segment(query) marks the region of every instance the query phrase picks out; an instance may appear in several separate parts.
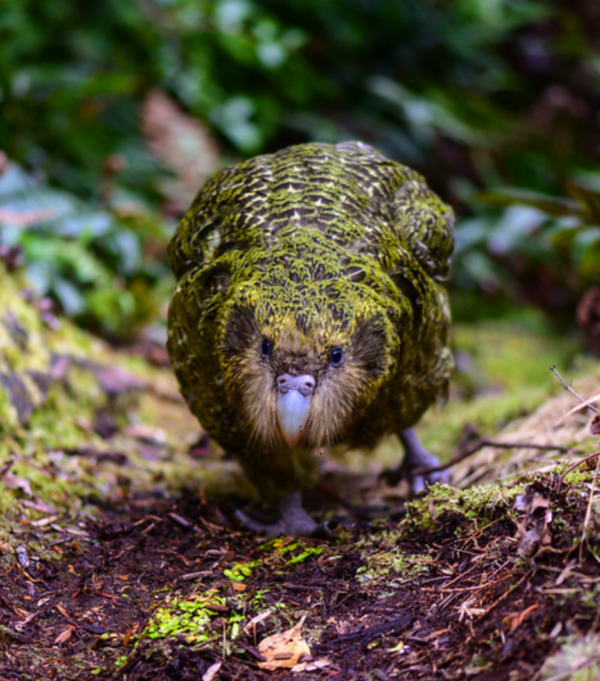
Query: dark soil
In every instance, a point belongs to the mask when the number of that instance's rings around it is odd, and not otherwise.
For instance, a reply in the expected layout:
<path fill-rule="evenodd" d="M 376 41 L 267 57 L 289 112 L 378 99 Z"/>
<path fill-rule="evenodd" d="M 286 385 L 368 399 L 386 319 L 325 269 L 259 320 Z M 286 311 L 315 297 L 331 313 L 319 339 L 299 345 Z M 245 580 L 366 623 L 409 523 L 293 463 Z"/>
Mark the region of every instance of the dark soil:
<path fill-rule="evenodd" d="M 382 521 L 339 532 L 326 541 L 306 540 L 302 547 L 325 549 L 293 565 L 281 562 L 274 548 L 250 533 L 238 529 L 228 504 L 204 503 L 192 492 L 178 499 L 156 498 L 126 499 L 98 510 L 98 519 L 79 528 L 80 536 L 59 534 L 50 526 L 16 528 L 26 546 L 35 542 L 53 547 L 57 561 L 33 560 L 24 552 L 0 577 L 0 679 L 76 679 L 115 678 L 135 680 L 200 679 L 215 662 L 223 662 L 216 679 L 292 678 L 437 679 L 530 679 L 557 644 L 557 635 L 590 631 L 598 626 L 596 599 L 573 597 L 582 584 L 600 578 L 600 567 L 589 557 L 558 582 L 557 578 L 577 552 L 572 550 L 573 532 L 552 533 L 552 546 L 528 563 L 516 555 L 515 524 L 506 513 L 483 523 L 458 513 L 443 513 L 433 529 L 396 531 L 398 522 Z M 212 614 L 205 642 L 188 642 L 182 633 L 154 640 L 143 633 L 165 593 L 178 594 L 182 600 L 209 589 L 217 589 L 223 600 Z M 263 671 L 258 665 L 257 643 L 267 635 L 291 626 L 303 615 L 307 615 L 303 630 L 314 659 L 329 661 L 322 669 L 303 673 Z M 391 549 L 393 554 L 429 556 L 428 571 L 412 577 L 399 569 L 372 581 L 359 581 L 370 557 Z M 572 490 L 553 492 L 555 481 L 539 482 L 538 489 L 560 507 L 563 527 L 578 527 L 585 509 L 585 500 Z M 231 640 L 230 617 L 236 613 L 247 619 L 271 607 L 274 614 L 247 633 L 241 627 L 235 640 Z M 223 571 L 256 560 L 263 561 L 242 581 L 233 581 Z M 261 592 L 260 607 L 250 613 L 250 601 Z"/>
<path fill-rule="evenodd" d="M 235 508 L 248 512 L 251 495 L 235 464 L 211 450 L 182 402 L 170 371 L 137 366 L 138 375 L 129 372 L 130 360 L 89 341 L 65 355 L 64 338 L 43 327 L 15 289 L 12 306 L 31 327 L 30 350 L 18 328 L 7 347 L 19 371 L 6 371 L 9 388 L 0 421 L 0 502 L 4 511 L 0 520 L 0 681 L 120 679 L 132 681 L 239 679 L 441 679 L 529 680 L 568 637 L 598 630 L 600 564 L 591 553 L 600 540 L 598 513 L 587 513 L 585 544 L 581 539 L 590 497 L 597 487 L 590 471 L 574 471 L 570 486 L 547 473 L 523 474 L 531 489 L 518 515 L 514 498 L 526 488 L 522 481 L 513 488 L 494 484 L 461 491 L 444 486 L 402 507 L 399 491 L 387 489 L 371 466 L 372 478 L 329 463 L 319 489 L 306 502 L 315 519 L 342 518 L 345 525 L 322 539 L 264 539 L 240 528 Z M 268 637 L 297 625 L 313 659 L 299 669 L 265 670 L 259 648 Z M 32 390 L 32 376 L 48 381 L 45 389 Z M 159 352 L 151 361 L 165 363 Z"/>

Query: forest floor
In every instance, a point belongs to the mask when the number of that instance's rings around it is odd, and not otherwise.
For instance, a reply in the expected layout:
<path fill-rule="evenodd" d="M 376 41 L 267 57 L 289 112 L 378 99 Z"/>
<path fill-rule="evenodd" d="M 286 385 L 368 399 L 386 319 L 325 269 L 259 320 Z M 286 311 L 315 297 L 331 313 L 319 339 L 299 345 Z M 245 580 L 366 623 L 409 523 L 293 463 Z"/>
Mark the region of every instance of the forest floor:
<path fill-rule="evenodd" d="M 580 463 L 598 448 L 598 419 L 582 410 L 567 414 L 579 401 L 545 374 L 554 360 L 576 375 L 575 387 L 585 399 L 599 393 L 600 371 L 596 361 L 573 362 L 573 349 L 534 331 L 497 329 L 490 325 L 457 332 L 459 374 L 447 409 L 427 416 L 422 427 L 425 443 L 448 458 L 464 456 L 452 469 L 456 487 L 435 487 L 426 495 L 407 502 L 405 485 L 390 486 L 384 472 L 400 458 L 398 443 L 387 441 L 373 457 L 352 454 L 343 461 L 324 461 L 321 483 L 307 498 L 308 511 L 338 527 L 324 538 L 267 540 L 239 527 L 235 509 L 265 514 L 235 463 L 208 442 L 182 402 L 162 348 L 148 345 L 118 350 L 90 338 L 60 320 L 49 319 L 5 277 L 0 288 L 4 313 L 0 330 L 1 359 L 0 530 L 0 680 L 51 679 L 344 679 L 600 679 L 600 498 L 595 459 Z M 493 446 L 479 447 L 481 438 L 491 439 Z"/>

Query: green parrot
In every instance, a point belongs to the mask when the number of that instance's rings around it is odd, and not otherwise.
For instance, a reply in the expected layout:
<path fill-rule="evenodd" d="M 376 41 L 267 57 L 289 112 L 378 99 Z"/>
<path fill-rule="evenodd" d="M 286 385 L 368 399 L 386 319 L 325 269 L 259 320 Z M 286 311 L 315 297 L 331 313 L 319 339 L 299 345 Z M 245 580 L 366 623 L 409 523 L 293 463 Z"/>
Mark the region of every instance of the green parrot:
<path fill-rule="evenodd" d="M 169 244 L 169 259 L 178 282 L 170 304 L 168 318 L 168 351 L 185 400 L 208 434 L 237 459 L 265 500 L 279 503 L 280 521 L 265 527 L 243 515 L 246 525 L 273 534 L 307 535 L 317 526 L 303 508 L 300 494 L 318 475 L 317 458 L 324 447 L 372 448 L 386 434 L 397 433 L 405 449 L 404 467 L 416 492 L 434 481 L 447 479 L 447 473 L 411 477 L 411 471 L 439 464 L 437 458 L 422 447 L 412 428 L 429 406 L 446 393 L 453 363 L 448 344 L 450 313 L 446 290 L 437 282 L 447 278 L 454 244 L 452 210 L 431 191 L 422 176 L 359 141 L 336 144 L 313 143 L 295 146 L 238 163 L 215 173 L 200 190 Z"/>

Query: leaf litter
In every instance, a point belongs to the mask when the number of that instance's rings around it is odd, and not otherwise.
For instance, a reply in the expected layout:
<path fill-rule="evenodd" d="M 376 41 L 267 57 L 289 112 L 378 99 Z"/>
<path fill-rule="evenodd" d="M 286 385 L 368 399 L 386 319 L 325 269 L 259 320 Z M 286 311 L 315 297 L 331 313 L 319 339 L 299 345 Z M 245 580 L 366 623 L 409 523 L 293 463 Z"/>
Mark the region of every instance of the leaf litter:
<path fill-rule="evenodd" d="M 73 371 L 88 372 L 95 401 L 85 412 L 82 398 L 71 429 L 48 442 L 40 439 L 43 412 L 62 396 L 53 392 L 20 429 L 0 470 L 5 517 L 0 536 L 0 679 L 169 679 L 354 678 L 393 679 L 547 679 L 596 669 L 600 616 L 600 498 L 597 481 L 598 418 L 578 410 L 556 425 L 572 407 L 573 395 L 559 394 L 494 438 L 508 447 L 485 446 L 453 466 L 457 487 L 435 487 L 428 496 L 405 503 L 384 490 L 379 498 L 364 495 L 365 475 L 331 469 L 322 486 L 308 495 L 307 504 L 315 513 L 343 522 L 329 538 L 265 540 L 238 528 L 234 511 L 255 504 L 236 466 L 208 445 L 182 403 L 167 368 L 141 369 L 135 358 L 110 358 L 94 352 L 94 364 L 69 359 L 59 379 L 67 391 L 75 389 Z M 598 383 L 597 376 L 577 387 L 591 407 Z M 557 447 L 555 451 L 517 447 L 515 443 Z M 195 462 L 192 450 L 202 441 L 202 463 Z M 104 414 L 103 428 L 89 428 L 99 413 Z M 126 370 L 102 369 L 123 364 Z"/>

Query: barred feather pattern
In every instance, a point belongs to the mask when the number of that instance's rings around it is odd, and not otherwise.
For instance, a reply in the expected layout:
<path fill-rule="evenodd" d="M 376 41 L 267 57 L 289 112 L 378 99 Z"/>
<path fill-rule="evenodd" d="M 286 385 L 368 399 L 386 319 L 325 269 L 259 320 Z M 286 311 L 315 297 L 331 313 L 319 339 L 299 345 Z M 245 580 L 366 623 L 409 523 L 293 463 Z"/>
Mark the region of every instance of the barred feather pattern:
<path fill-rule="evenodd" d="M 275 498 L 308 484 L 315 473 L 314 451 L 333 445 L 373 447 L 382 436 L 414 425 L 431 403 L 444 394 L 453 365 L 447 342 L 450 314 L 446 294 L 439 282 L 447 277 L 454 243 L 452 210 L 437 197 L 418 173 L 388 159 L 362 142 L 337 144 L 307 144 L 251 159 L 217 172 L 200 190 L 171 241 L 168 254 L 178 282 L 169 310 L 168 350 L 185 399 L 208 433 L 240 461 L 249 476 L 267 497 Z M 283 372 L 314 375 L 316 385 L 309 418 L 299 443 L 288 447 L 278 433 L 276 413 L 276 377 Z M 330 365 L 331 348 L 342 348 L 344 360 L 339 367 Z M 268 358 L 261 356 L 260 347 L 265 338 L 273 349 Z"/>

